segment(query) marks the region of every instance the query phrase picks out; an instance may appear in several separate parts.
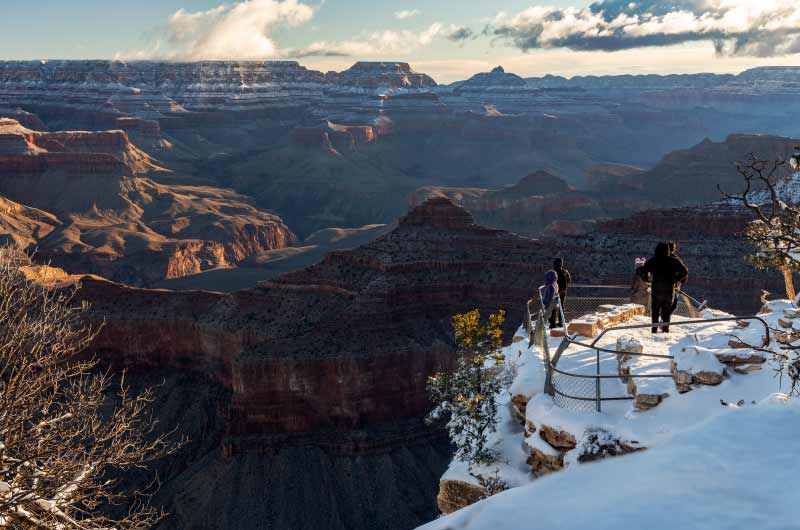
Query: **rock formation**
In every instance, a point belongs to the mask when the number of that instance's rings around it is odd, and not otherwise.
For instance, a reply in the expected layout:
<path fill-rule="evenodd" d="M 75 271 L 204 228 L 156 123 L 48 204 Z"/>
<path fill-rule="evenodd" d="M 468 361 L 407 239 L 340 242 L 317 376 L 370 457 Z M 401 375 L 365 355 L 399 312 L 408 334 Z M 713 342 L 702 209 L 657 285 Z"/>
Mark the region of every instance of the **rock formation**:
<path fill-rule="evenodd" d="M 208 62 L 186 63 L 104 61 L 9 61 L 0 63 L 0 100 L 7 100 L 23 107 L 30 106 L 46 109 L 85 110 L 93 113 L 100 127 L 111 125 L 106 120 L 122 115 L 133 115 L 148 119 L 164 117 L 177 117 L 186 112 L 282 110 L 301 106 L 319 97 L 322 87 L 326 82 L 324 74 L 309 70 L 292 61 L 260 62 Z"/>
<path fill-rule="evenodd" d="M 320 149 L 325 153 L 338 156 L 342 153 L 354 152 L 359 148 L 376 140 L 377 136 L 374 127 L 368 125 L 354 126 L 339 125 L 326 120 L 314 127 L 297 127 L 290 132 L 290 144 L 294 146 L 305 147 L 316 149 Z"/>
<path fill-rule="evenodd" d="M 83 278 L 79 296 L 91 303 L 90 316 L 106 323 L 91 349 L 108 365 L 129 368 L 136 382 L 164 376 L 169 380 L 162 421 L 172 421 L 201 434 L 199 443 L 162 469 L 163 494 L 173 515 L 165 528 L 212 528 L 224 523 L 247 529 L 259 525 L 291 524 L 291 528 L 409 528 L 435 515 L 438 478 L 448 459 L 447 440 L 441 430 L 424 426 L 420 420 L 430 409 L 425 388 L 427 376 L 453 362 L 453 346 L 449 321 L 451 314 L 475 307 L 487 312 L 507 306 L 511 323 L 520 317 L 537 265 L 530 261 L 530 250 L 537 244 L 514 235 L 476 226 L 467 212 L 445 200 L 434 200 L 408 213 L 393 231 L 356 250 L 331 252 L 321 263 L 252 289 L 229 294 L 136 289 L 94 278 Z M 241 495 L 208 495 L 209 487 L 219 476 L 220 489 L 231 483 L 249 492 Z M 314 503 L 305 494 L 283 495 L 287 486 L 308 493 Z M 197 405 L 185 407 L 188 392 L 196 395 Z M 253 495 L 262 500 L 253 506 Z"/>
<path fill-rule="evenodd" d="M 488 73 L 480 73 L 476 74 L 466 81 L 458 82 L 453 85 L 460 91 L 472 89 L 480 89 L 506 87 L 511 87 L 522 88 L 527 86 L 526 81 L 521 77 L 512 73 L 507 73 L 502 66 L 498 66 Z"/>
<path fill-rule="evenodd" d="M 630 213 L 644 208 L 648 203 L 644 201 L 612 199 L 592 191 L 578 191 L 563 179 L 541 170 L 526 176 L 514 185 L 499 189 L 426 187 L 420 188 L 410 196 L 410 202 L 413 206 L 433 197 L 446 197 L 470 211 L 480 224 L 512 231 L 526 236 L 555 235 L 579 236 L 594 230 L 596 220 Z"/>
<path fill-rule="evenodd" d="M 743 179 L 736 170 L 735 163 L 752 153 L 760 159 L 770 160 L 784 159 L 800 141 L 794 139 L 774 136 L 737 134 L 728 136 L 723 142 L 714 142 L 708 139 L 688 149 L 680 150 L 670 153 L 651 169 L 641 174 L 635 174 L 623 181 L 629 188 L 638 188 L 644 195 L 665 205 L 701 204 L 721 200 L 720 188 L 729 193 L 739 193 L 743 187 Z"/>
<path fill-rule="evenodd" d="M 555 254 L 565 255 L 577 281 L 606 282 L 630 274 L 632 259 L 651 240 L 606 230 L 594 236 L 535 241 L 475 224 L 467 211 L 444 198 L 434 198 L 411 210 L 392 231 L 356 249 L 331 252 L 319 263 L 248 290 L 231 293 L 135 289 L 92 277 L 82 279 L 79 296 L 91 303 L 90 316 L 106 323 L 91 349 L 108 365 L 129 368 L 136 381 L 167 378 L 170 386 L 162 408 L 163 422 L 183 425 L 201 440 L 162 469 L 163 500 L 174 515 L 165 528 L 212 528 L 224 523 L 247 529 L 254 519 L 265 525 L 291 524 L 293 528 L 406 528 L 433 517 L 438 479 L 449 457 L 443 432 L 423 426 L 419 419 L 429 411 L 425 387 L 427 375 L 453 363 L 453 346 L 449 319 L 452 314 L 476 307 L 484 313 L 506 308 L 510 330 L 522 319 L 524 304 Z M 693 271 L 692 286 L 716 282 L 718 270 L 706 269 L 704 259 L 738 268 L 736 282 L 747 281 L 747 268 L 719 257 L 732 241 L 705 238 L 703 251 L 682 240 L 680 253 Z M 559 451 L 531 455 L 531 465 L 543 474 L 561 465 Z M 547 443 L 566 448 L 575 441 L 543 425 L 540 434 Z M 752 297 L 746 289 L 730 289 L 729 304 Z M 227 497 L 203 485 L 219 482 Z M 284 496 L 286 486 L 308 494 Z M 754 287 L 764 280 L 751 273 Z M 264 502 L 248 503 L 255 495 Z M 381 502 L 371 495 L 381 490 Z"/>
<path fill-rule="evenodd" d="M 417 89 L 432 88 L 437 86 L 436 82 L 426 74 L 415 72 L 408 63 L 400 62 L 395 63 L 389 62 L 367 62 L 363 61 L 356 63 L 348 69 L 337 74 L 329 74 L 328 79 L 334 81 L 337 85 L 356 88 L 379 89 Z"/>
<path fill-rule="evenodd" d="M 736 85 L 735 93 L 766 89 L 773 106 L 791 104 L 793 70 L 757 70 L 737 76 L 620 77 L 526 80 L 500 68 L 445 87 L 403 62 L 358 63 L 343 72 L 318 73 L 291 61 L 263 62 L 218 61 L 190 63 L 98 61 L 0 61 L 0 107 L 15 113 L 33 129 L 125 130 L 134 143 L 176 171 L 174 182 L 228 186 L 256 198 L 259 206 L 278 213 L 302 236 L 330 226 L 352 227 L 391 221 L 403 212 L 408 194 L 421 187 L 498 189 L 536 167 L 561 176 L 581 190 L 588 184 L 608 201 L 603 215 L 620 216 L 645 206 L 683 205 L 673 194 L 660 192 L 674 167 L 653 175 L 652 189 L 642 190 L 640 177 L 619 168 L 654 165 L 666 153 L 708 137 L 724 137 L 734 131 L 779 132 L 791 130 L 791 120 L 775 121 L 773 110 L 745 109 L 745 114 L 723 109 L 727 95 L 698 108 L 665 102 L 682 90 Z M 692 190 L 691 199 L 706 203 L 726 165 L 744 154 L 731 151 L 708 176 L 708 186 Z M 550 232 L 573 235 L 589 228 L 571 216 L 557 219 Z M 683 172 L 682 181 L 698 178 L 697 173 Z M 386 141 L 369 143 L 370 134 Z M 525 232 L 523 225 L 502 225 Z M 599 162 L 608 174 L 597 174 Z M 309 156 L 309 145 L 319 152 Z M 613 171 L 606 161 L 615 161 Z"/>
<path fill-rule="evenodd" d="M 158 183 L 144 175 L 167 173 L 156 161 L 133 145 L 124 131 L 46 133 L 29 130 L 14 120 L 3 117 L 0 121 L 0 193 L 5 204 L 3 234 L 25 247 L 37 247 L 39 255 L 72 272 L 92 273 L 135 284 L 148 284 L 217 267 L 231 266 L 263 251 L 285 247 L 295 242 L 295 236 L 278 217 L 260 211 L 248 203 L 248 199 L 231 191 L 197 186 L 170 186 Z"/>

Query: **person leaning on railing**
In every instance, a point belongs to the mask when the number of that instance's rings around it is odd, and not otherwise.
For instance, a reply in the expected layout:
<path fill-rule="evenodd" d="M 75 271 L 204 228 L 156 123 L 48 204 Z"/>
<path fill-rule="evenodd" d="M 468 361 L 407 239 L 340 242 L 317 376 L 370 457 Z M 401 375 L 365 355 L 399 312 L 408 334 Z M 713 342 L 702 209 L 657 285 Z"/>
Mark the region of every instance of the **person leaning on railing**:
<path fill-rule="evenodd" d="M 654 255 L 637 272 L 646 280 L 650 279 L 652 323 L 652 333 L 657 333 L 659 323 L 666 324 L 661 326 L 663 333 L 669 333 L 669 325 L 673 309 L 673 305 L 676 295 L 676 285 L 685 283 L 688 278 L 688 270 L 682 261 L 671 254 L 669 244 L 661 241 L 656 247 Z"/>
<path fill-rule="evenodd" d="M 677 255 L 677 241 L 669 241 L 670 255 L 677 259 L 685 267 L 683 260 Z M 674 313 L 677 308 L 678 302 L 678 298 L 677 293 L 673 298 L 672 312 Z M 676 283 L 676 290 L 680 292 L 683 282 L 680 281 Z"/>
<path fill-rule="evenodd" d="M 558 293 L 560 300 L 562 310 L 561 311 L 557 310 L 554 313 L 556 323 L 561 326 L 564 326 L 562 311 L 564 311 L 566 311 L 566 301 L 567 291 L 572 280 L 569 270 L 564 267 L 564 261 L 561 257 L 554 260 L 554 270 L 557 275 Z"/>
<path fill-rule="evenodd" d="M 540 289 L 542 300 L 542 305 L 544 309 L 544 316 L 549 322 L 551 329 L 556 327 L 557 302 L 559 293 L 558 277 L 556 271 L 550 270 L 545 273 L 545 283 Z"/>

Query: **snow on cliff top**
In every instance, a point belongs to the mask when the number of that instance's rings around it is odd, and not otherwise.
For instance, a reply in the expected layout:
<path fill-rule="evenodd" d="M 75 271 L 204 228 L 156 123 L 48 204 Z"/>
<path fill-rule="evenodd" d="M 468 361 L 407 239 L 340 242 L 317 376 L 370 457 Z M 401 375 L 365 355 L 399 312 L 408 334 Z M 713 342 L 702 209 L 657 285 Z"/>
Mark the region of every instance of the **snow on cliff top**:
<path fill-rule="evenodd" d="M 788 392 L 788 381 L 776 378 L 771 358 L 756 371 L 740 374 L 728 367 L 722 383 L 714 386 L 695 385 L 689 393 L 678 393 L 673 378 L 636 380 L 640 387 L 648 382 L 669 394 L 655 409 L 637 411 L 632 401 L 603 402 L 603 412 L 576 412 L 556 406 L 551 397 L 542 393 L 545 375 L 541 354 L 524 340 L 505 349 L 506 359 L 517 375 L 508 392 L 500 396 L 498 427 L 490 442 L 500 456 L 496 464 L 469 469 L 463 462 L 454 461 L 442 478 L 478 484 L 477 476 L 499 476 L 511 490 L 470 506 L 426 526 L 425 530 L 463 529 L 578 528 L 679 528 L 740 529 L 800 528 L 800 523 L 790 522 L 787 506 L 800 500 L 800 492 L 782 490 L 789 483 L 795 443 L 800 435 L 800 400 L 776 397 L 775 392 Z M 753 350 L 729 348 L 731 337 L 760 346 L 765 327 L 755 321 L 744 329 L 731 322 L 711 322 L 684 328 L 673 326 L 671 335 L 651 335 L 649 328 L 611 333 L 598 344 L 613 350 L 619 337 L 640 342 L 645 353 L 675 356 L 681 370 L 712 372 L 722 369 L 713 354 L 750 355 Z M 519 395 L 530 397 L 525 410 L 526 420 L 539 427 L 546 425 L 575 435 L 578 447 L 564 454 L 564 469 L 536 478 L 527 459 L 534 448 L 547 454 L 558 454 L 538 433 L 527 434 L 512 410 L 511 397 Z M 635 454 L 602 459 L 594 463 L 578 463 L 583 434 L 599 429 L 648 450 Z M 595 351 L 571 347 L 557 365 L 563 371 L 591 374 L 595 373 Z M 632 373 L 670 373 L 670 359 L 634 358 Z M 773 301 L 762 316 L 772 329 L 779 329 L 785 310 L 794 310 L 790 301 Z M 603 396 L 626 396 L 626 386 L 618 378 L 603 380 Z M 615 354 L 601 356 L 601 374 L 617 373 Z M 707 309 L 705 319 L 728 315 Z M 553 352 L 559 339 L 550 339 Z"/>
<path fill-rule="evenodd" d="M 680 528 L 719 530 L 786 530 L 800 527 L 794 510 L 800 501 L 800 489 L 795 487 L 797 468 L 795 447 L 800 436 L 800 405 L 797 400 L 774 394 L 757 404 L 736 408 L 721 408 L 720 414 L 677 435 L 670 443 L 639 453 L 579 466 L 572 472 L 553 473 L 526 486 L 504 492 L 423 526 L 423 530 L 510 530 L 556 528 L 560 530 L 615 530 L 641 528 L 651 530 L 674 530 Z"/>

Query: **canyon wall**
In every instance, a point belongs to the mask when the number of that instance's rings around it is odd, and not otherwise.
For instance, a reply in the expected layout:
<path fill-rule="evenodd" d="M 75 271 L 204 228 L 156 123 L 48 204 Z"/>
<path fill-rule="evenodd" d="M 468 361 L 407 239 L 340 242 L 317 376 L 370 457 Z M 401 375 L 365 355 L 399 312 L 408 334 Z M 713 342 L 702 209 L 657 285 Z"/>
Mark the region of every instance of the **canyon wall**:
<path fill-rule="evenodd" d="M 261 252 L 288 247 L 296 242 L 296 237 L 278 216 L 258 210 L 248 198 L 231 191 L 204 186 L 166 185 L 152 179 L 171 175 L 156 160 L 135 146 L 123 130 L 93 132 L 79 131 L 45 132 L 30 130 L 11 118 L 0 118 L 0 196 L 10 204 L 0 234 L 27 248 L 36 248 L 40 259 L 49 260 L 73 273 L 90 273 L 137 285 L 147 285 L 213 268 L 234 266 Z"/>
<path fill-rule="evenodd" d="M 524 306 L 556 255 L 565 257 L 576 282 L 629 283 L 635 257 L 648 255 L 657 240 L 677 237 L 681 255 L 691 270 L 687 292 L 707 297 L 711 306 L 753 312 L 761 288 L 778 284 L 779 277 L 758 272 L 745 262 L 736 224 L 744 220 L 739 211 L 717 207 L 642 213 L 627 221 L 604 222 L 593 235 L 535 240 L 476 225 L 468 211 L 443 198 L 433 198 L 411 210 L 390 232 L 356 249 L 331 252 L 318 264 L 264 283 L 257 288 L 231 293 L 137 289 L 90 277 L 82 279 L 79 297 L 91 303 L 90 316 L 106 324 L 91 348 L 107 366 L 126 367 L 137 382 L 166 378 L 161 416 L 165 426 L 178 424 L 197 440 L 184 454 L 160 465 L 164 487 L 160 499 L 173 514 L 161 528 L 216 528 L 227 525 L 245 529 L 291 524 L 293 528 L 408 528 L 434 517 L 438 478 L 450 458 L 446 439 L 440 428 L 425 426 L 420 419 L 430 410 L 425 389 L 427 375 L 452 365 L 454 347 L 449 319 L 455 313 L 478 307 L 484 313 L 506 308 L 508 334 L 517 328 L 524 314 Z"/>
<path fill-rule="evenodd" d="M 436 483 L 450 456 L 446 437 L 439 427 L 427 427 L 420 420 L 430 409 L 425 387 L 427 376 L 453 363 L 453 345 L 449 320 L 453 313 L 477 307 L 486 312 L 509 306 L 511 327 L 516 327 L 536 264 L 529 262 L 529 240 L 475 225 L 467 212 L 446 201 L 431 201 L 409 213 L 394 231 L 356 250 L 332 252 L 319 264 L 249 290 L 230 293 L 136 289 L 94 278 L 83 278 L 79 296 L 91 303 L 90 316 L 106 323 L 91 349 L 107 365 L 129 368 L 129 376 L 140 382 L 161 376 L 169 380 L 161 420 L 183 424 L 200 441 L 176 459 L 162 464 L 163 498 L 173 515 L 162 528 L 217 528 L 226 524 L 245 529 L 291 524 L 291 528 L 409 528 L 435 517 Z M 195 393 L 200 404 L 179 411 L 188 393 Z M 212 491 L 249 492 L 223 497 L 212 493 L 210 484 L 218 484 Z"/>
<path fill-rule="evenodd" d="M 750 284 L 770 286 L 769 277 L 753 269 L 744 260 L 744 243 L 734 244 L 744 215 L 736 209 L 674 210 L 641 213 L 626 222 L 603 223 L 593 235 L 533 240 L 476 225 L 467 211 L 442 198 L 434 198 L 413 209 L 394 230 L 357 249 L 330 252 L 318 265 L 284 275 L 253 289 L 231 293 L 136 289 L 100 280 L 86 279 L 81 292 L 107 326 L 94 346 L 108 360 L 143 369 L 166 366 L 204 371 L 233 392 L 230 436 L 356 429 L 381 422 L 419 417 L 428 411 L 423 377 L 453 360 L 449 320 L 454 313 L 474 308 L 486 312 L 504 309 L 508 312 L 508 330 L 515 330 L 521 321 L 526 301 L 537 287 L 553 256 L 565 256 L 577 282 L 629 284 L 635 256 L 646 255 L 660 239 L 675 239 L 691 272 L 687 292 L 709 289 L 709 304 L 723 308 L 757 304 L 758 292 L 747 291 Z M 682 217 L 687 221 L 682 226 L 673 222 Z"/>

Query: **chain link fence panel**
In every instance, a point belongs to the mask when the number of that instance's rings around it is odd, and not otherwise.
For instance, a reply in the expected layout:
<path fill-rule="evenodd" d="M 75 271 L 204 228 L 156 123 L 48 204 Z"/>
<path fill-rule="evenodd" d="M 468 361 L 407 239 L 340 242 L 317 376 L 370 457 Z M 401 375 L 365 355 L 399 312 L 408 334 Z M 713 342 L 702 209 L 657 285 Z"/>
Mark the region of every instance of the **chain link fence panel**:
<path fill-rule="evenodd" d="M 554 403 L 561 408 L 579 412 L 592 412 L 596 411 L 597 404 L 596 400 L 597 386 L 597 379 L 593 378 L 577 377 L 570 375 L 557 372 L 553 372 L 552 377 L 552 383 L 554 392 L 553 399 Z"/>
<path fill-rule="evenodd" d="M 578 412 L 592 412 L 598 409 L 598 385 L 600 385 L 600 401 L 607 400 L 632 399 L 632 396 L 619 395 L 618 387 L 614 386 L 611 379 L 580 376 L 559 372 L 549 368 L 550 357 L 547 345 L 548 324 L 541 316 L 543 312 L 541 305 L 534 302 L 529 307 L 532 327 L 534 331 L 533 343 L 544 350 L 545 369 L 551 374 L 549 386 L 554 403 L 559 407 Z M 575 319 L 598 312 L 602 305 L 613 305 L 617 306 L 631 303 L 631 288 L 623 286 L 601 286 L 577 285 L 571 287 L 562 308 L 567 323 Z M 678 291 L 675 309 L 673 315 L 692 319 L 700 317 L 696 307 L 699 303 L 683 293 Z M 651 315 L 649 295 L 645 306 L 647 315 Z"/>

